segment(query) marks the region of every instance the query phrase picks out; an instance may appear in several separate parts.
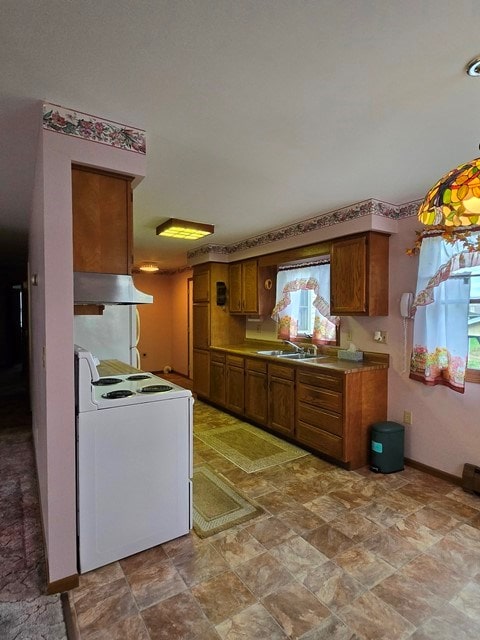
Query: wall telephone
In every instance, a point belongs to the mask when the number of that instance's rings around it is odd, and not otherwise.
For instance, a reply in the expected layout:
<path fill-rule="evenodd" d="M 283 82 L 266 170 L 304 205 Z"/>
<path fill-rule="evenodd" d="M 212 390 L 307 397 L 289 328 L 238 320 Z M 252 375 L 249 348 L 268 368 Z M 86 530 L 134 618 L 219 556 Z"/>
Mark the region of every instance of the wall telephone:
<path fill-rule="evenodd" d="M 404 318 L 411 318 L 411 308 L 413 301 L 413 293 L 402 293 L 400 301 L 400 315 Z"/>

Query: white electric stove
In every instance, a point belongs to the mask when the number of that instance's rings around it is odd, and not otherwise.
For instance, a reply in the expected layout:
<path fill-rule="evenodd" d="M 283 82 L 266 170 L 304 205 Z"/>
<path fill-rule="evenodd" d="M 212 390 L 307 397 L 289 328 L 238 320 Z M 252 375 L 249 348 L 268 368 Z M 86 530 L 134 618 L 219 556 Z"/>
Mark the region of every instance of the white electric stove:
<path fill-rule="evenodd" d="M 105 377 L 99 377 L 94 356 L 87 350 L 75 345 L 77 452 L 77 495 L 79 570 L 82 573 L 188 533 L 192 523 L 193 429 L 193 399 L 190 391 L 150 373 L 142 373 Z"/>

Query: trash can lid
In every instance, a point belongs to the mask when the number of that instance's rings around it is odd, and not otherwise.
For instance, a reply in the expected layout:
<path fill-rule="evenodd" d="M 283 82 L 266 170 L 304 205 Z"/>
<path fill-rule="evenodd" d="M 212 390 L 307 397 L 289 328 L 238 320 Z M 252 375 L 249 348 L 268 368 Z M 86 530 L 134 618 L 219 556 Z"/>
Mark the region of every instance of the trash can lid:
<path fill-rule="evenodd" d="M 396 422 L 390 421 L 383 421 L 385 422 L 380 422 L 372 424 L 372 430 L 383 433 L 393 433 L 397 432 L 404 431 L 404 426 Z"/>

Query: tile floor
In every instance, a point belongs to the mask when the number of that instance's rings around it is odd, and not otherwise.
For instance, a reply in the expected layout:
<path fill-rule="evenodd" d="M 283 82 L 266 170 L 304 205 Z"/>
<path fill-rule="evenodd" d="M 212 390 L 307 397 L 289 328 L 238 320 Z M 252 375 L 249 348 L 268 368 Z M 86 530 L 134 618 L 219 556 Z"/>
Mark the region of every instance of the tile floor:
<path fill-rule="evenodd" d="M 50 595 L 46 594 L 46 573 L 32 437 L 31 420 L 27 398 L 19 370 L 0 370 L 0 378 L 7 383 L 0 386 L 0 640 L 66 640 L 67 636 L 60 594 Z"/>
<path fill-rule="evenodd" d="M 207 463 L 265 509 L 261 517 L 202 541 L 194 533 L 81 576 L 79 587 L 70 593 L 82 640 L 124 639 L 147 640 L 273 640 L 291 638 L 306 640 L 470 640 L 480 637 L 480 497 L 467 494 L 461 488 L 411 468 L 391 475 L 373 474 L 366 468 L 351 473 L 331 465 L 312 455 L 249 475 L 197 439 L 195 443 L 195 462 Z M 198 401 L 195 406 L 195 432 L 217 428 L 237 420 Z"/>

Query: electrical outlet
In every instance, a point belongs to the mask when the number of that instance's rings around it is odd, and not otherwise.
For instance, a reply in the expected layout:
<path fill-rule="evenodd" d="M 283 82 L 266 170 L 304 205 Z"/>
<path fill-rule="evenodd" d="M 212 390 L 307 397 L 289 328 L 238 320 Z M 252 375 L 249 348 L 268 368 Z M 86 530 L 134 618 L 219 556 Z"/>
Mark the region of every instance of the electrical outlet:
<path fill-rule="evenodd" d="M 374 336 L 373 337 L 374 341 L 380 344 L 386 344 L 387 342 L 387 332 L 378 330 L 374 332 Z"/>
<path fill-rule="evenodd" d="M 410 411 L 404 410 L 403 419 L 403 423 L 407 425 L 411 425 L 413 424 L 412 417 L 412 412 Z"/>
<path fill-rule="evenodd" d="M 345 332 L 345 338 L 346 342 L 350 343 L 352 340 L 352 333 L 350 332 Z"/>

